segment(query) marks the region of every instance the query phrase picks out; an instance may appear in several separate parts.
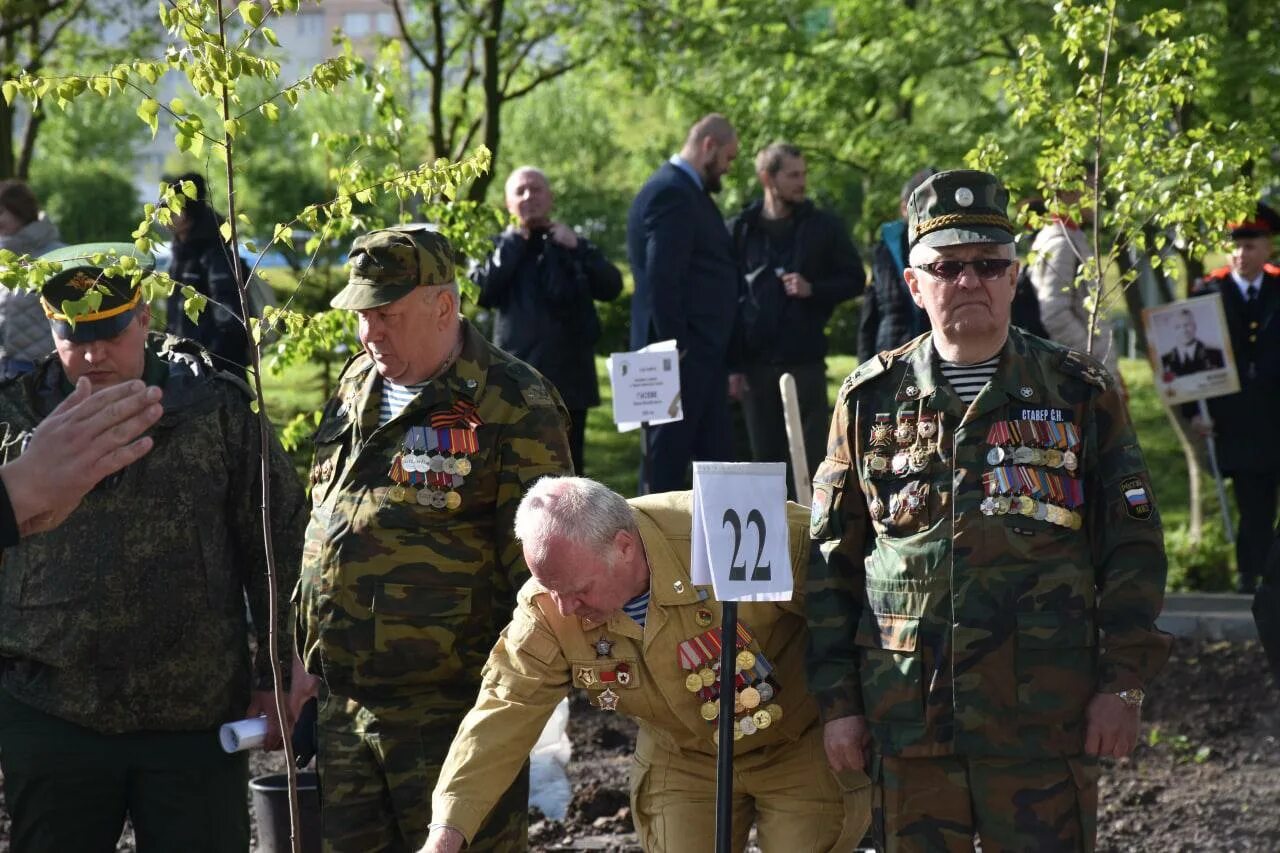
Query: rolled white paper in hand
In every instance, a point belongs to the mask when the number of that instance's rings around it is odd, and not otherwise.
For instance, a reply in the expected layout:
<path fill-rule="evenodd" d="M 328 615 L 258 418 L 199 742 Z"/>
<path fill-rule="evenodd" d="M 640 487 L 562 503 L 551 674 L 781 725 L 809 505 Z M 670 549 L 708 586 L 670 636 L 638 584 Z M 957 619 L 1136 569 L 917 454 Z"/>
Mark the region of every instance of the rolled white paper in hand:
<path fill-rule="evenodd" d="M 225 724 L 220 727 L 219 734 L 220 743 L 225 752 L 231 753 L 259 748 L 264 744 L 267 730 L 267 717 L 256 717 Z"/>

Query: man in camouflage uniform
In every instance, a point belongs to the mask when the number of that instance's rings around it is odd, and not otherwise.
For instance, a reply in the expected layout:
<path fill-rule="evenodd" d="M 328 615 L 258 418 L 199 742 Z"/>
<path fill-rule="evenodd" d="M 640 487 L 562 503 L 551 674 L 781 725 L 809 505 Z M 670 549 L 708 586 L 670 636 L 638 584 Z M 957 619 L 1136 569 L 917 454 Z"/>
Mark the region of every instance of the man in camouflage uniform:
<path fill-rule="evenodd" d="M 516 530 L 534 578 L 521 588 L 517 611 L 491 654 L 482 691 L 453 744 L 433 797 L 436 825 L 423 853 L 458 853 L 525 759 L 558 703 L 572 687 L 585 689 L 595 709 L 629 715 L 639 723 L 631 784 L 632 814 L 642 847 L 650 853 L 704 853 L 715 847 L 718 680 L 714 671 L 721 639 L 720 608 L 690 579 L 692 496 L 689 492 L 654 494 L 628 501 L 597 482 L 581 478 L 545 478 L 528 492 L 516 516 Z M 816 703 L 804 685 L 805 630 L 802 589 L 811 551 L 804 508 L 791 504 L 789 511 L 791 566 L 798 591 L 794 601 L 741 603 L 735 685 L 733 827 L 732 850 L 744 850 L 753 822 L 763 850 L 793 849 L 807 853 L 850 853 L 869 824 L 870 788 L 862 770 L 836 775 L 826 767 Z"/>
<path fill-rule="evenodd" d="M 215 370 L 207 353 L 191 341 L 147 335 L 150 312 L 135 281 L 108 276 L 89 259 L 104 251 L 148 262 L 125 243 L 67 247 L 43 258 L 63 265 L 41 290 L 57 350 L 28 374 L 0 385 L 0 420 L 4 425 L 4 461 L 18 457 L 37 425 L 85 378 L 95 390 L 142 380 L 163 390 L 163 415 L 150 433 L 151 453 L 94 488 L 55 531 L 26 538 L 5 553 L 0 579 L 0 759 L 14 851 L 112 851 L 128 816 L 141 849 L 244 852 L 249 845 L 247 753 L 225 754 L 216 731 L 222 723 L 260 714 L 276 719 L 267 646 L 268 596 L 262 528 L 259 423 L 244 382 Z M 286 455 L 273 438 L 270 460 L 274 549 L 285 591 L 294 583 L 306 516 L 303 491 Z M 88 289 L 96 287 L 102 302 L 69 322 L 67 303 L 82 303 Z M 251 660 L 246 597 L 255 627 L 256 658 Z M 288 629 L 287 607 L 280 601 L 281 629 Z M 274 724 L 269 746 L 280 744 L 279 727 Z"/>
<path fill-rule="evenodd" d="M 818 694 L 829 761 L 838 769 L 863 767 L 870 746 L 875 829 L 884 850 L 971 850 L 976 835 L 985 850 L 1091 850 L 1095 839 L 1098 756 L 1124 756 L 1135 745 L 1144 686 L 1167 659 L 1168 638 L 1153 627 L 1162 599 L 1167 564 L 1143 455 L 1109 373 L 1096 360 L 1008 326 L 1017 273 L 1006 192 L 994 176 L 968 170 L 933 175 L 911 195 L 909 210 L 910 267 L 904 272 L 915 300 L 930 316 L 933 332 L 864 363 L 844 382 L 837 404 L 826 459 L 815 476 L 811 532 L 826 559 L 812 570 L 806 601 L 811 634 L 810 687 Z"/>
<path fill-rule="evenodd" d="M 318 762 L 322 795 L 322 832 L 327 851 L 413 851 L 425 841 L 431 817 L 430 796 L 453 735 L 476 695 L 485 658 L 510 614 L 527 572 L 511 524 L 524 491 L 542 475 L 571 473 L 564 408 L 555 391 L 531 367 L 494 348 L 460 314 L 452 248 L 441 235 L 420 227 L 404 226 L 369 233 L 352 244 L 349 283 L 331 305 L 359 313 L 359 333 L 364 349 L 346 365 L 316 431 L 312 475 L 312 511 L 297 594 L 300 667 L 324 681 L 327 691 L 319 711 Z M 527 768 L 509 788 L 471 848 L 510 852 L 527 846 Z"/>

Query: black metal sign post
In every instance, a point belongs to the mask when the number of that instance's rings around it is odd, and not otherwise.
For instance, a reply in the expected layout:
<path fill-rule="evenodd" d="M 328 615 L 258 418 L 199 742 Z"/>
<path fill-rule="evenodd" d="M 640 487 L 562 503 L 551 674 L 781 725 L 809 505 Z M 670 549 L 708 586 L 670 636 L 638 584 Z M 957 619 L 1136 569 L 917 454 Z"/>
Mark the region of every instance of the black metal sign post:
<path fill-rule="evenodd" d="M 732 853 L 733 832 L 732 827 L 733 767 L 735 715 L 735 698 L 737 641 L 737 601 L 722 602 L 719 711 L 718 722 L 716 828 L 716 853 Z"/>

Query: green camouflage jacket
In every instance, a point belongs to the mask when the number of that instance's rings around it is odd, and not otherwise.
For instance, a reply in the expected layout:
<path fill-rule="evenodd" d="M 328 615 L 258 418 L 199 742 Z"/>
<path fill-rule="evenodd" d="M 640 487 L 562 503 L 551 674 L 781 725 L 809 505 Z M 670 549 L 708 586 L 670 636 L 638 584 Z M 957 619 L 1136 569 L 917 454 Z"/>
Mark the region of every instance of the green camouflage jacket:
<path fill-rule="evenodd" d="M 492 345 L 464 322 L 464 345 L 455 365 L 416 396 L 397 417 L 379 428 L 382 381 L 370 358 L 361 352 L 347 364 L 315 434 L 311 516 L 297 593 L 299 649 L 308 671 L 323 677 L 331 693 L 351 699 L 389 720 L 399 713 L 422 723 L 424 707 L 459 718 L 473 703 L 486 657 L 515 606 L 515 593 L 528 576 L 512 521 L 523 492 L 540 476 L 572 473 L 566 435 L 567 415 L 556 391 L 531 368 Z M 393 468 L 403 469 L 406 455 L 452 458 L 466 473 L 446 474 L 448 483 L 395 482 Z M 440 423 L 452 423 L 453 452 L 435 448 Z M 434 506 L 413 497 L 434 492 L 454 495 L 448 505 Z"/>
<path fill-rule="evenodd" d="M 19 700 L 74 723 L 107 733 L 147 730 L 203 730 L 244 716 L 251 687 L 270 688 L 270 662 L 267 653 L 268 598 L 262 528 L 258 421 L 243 381 L 214 370 L 207 354 L 191 341 L 151 336 L 144 379 L 164 388 L 164 414 L 150 433 L 156 443 L 148 455 L 94 489 L 58 529 L 28 538 L 5 552 L 0 577 L 0 655 L 6 659 L 2 686 Z M 34 427 L 69 391 L 58 358 L 50 357 L 32 373 L 0 385 L 0 416 L 5 462 L 17 456 Z M 305 495 L 289 460 L 272 436 L 271 467 L 274 554 L 284 595 L 295 583 L 306 515 Z M 281 656 L 288 672 L 288 607 L 280 596 Z M 259 653 L 251 664 L 246 595 L 250 605 Z"/>
<path fill-rule="evenodd" d="M 1034 757 L 1080 754 L 1083 746 L 1083 710 L 1092 694 L 1144 686 L 1168 655 L 1168 637 L 1153 627 L 1162 603 L 1166 566 L 1161 529 L 1141 451 L 1123 403 L 1098 361 L 1012 328 L 994 376 L 967 410 L 942 376 L 930 334 L 863 364 L 844 382 L 835 411 L 827 456 L 815 476 L 811 531 L 825 558 L 811 572 L 806 602 L 811 633 L 809 673 L 825 719 L 866 714 L 877 748 L 887 755 L 916 756 L 958 754 Z"/>

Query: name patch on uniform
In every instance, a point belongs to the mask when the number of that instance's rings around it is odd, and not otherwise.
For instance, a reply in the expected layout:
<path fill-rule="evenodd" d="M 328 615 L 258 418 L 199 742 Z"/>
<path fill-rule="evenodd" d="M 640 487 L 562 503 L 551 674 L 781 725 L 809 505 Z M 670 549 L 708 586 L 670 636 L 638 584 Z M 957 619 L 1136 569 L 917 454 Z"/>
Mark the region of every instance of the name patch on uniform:
<path fill-rule="evenodd" d="M 1072 411 L 1054 408 L 1022 408 L 1017 419 L 1023 420 L 1061 422 L 1070 422 L 1072 418 Z"/>
<path fill-rule="evenodd" d="M 1120 484 L 1120 489 L 1125 500 L 1127 512 L 1130 517 L 1141 520 L 1146 520 L 1150 518 L 1154 510 L 1148 490 L 1140 477 L 1132 476 L 1123 480 Z"/>

